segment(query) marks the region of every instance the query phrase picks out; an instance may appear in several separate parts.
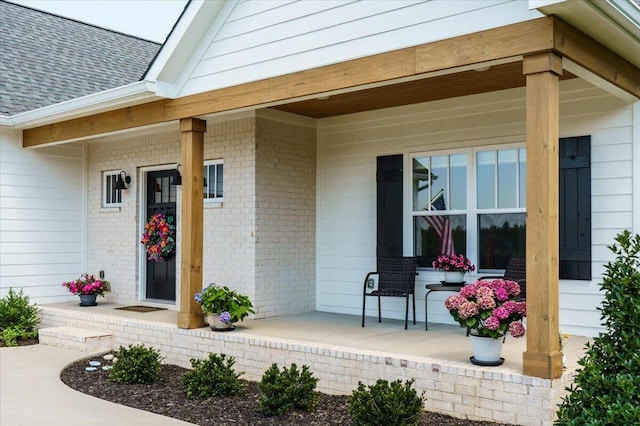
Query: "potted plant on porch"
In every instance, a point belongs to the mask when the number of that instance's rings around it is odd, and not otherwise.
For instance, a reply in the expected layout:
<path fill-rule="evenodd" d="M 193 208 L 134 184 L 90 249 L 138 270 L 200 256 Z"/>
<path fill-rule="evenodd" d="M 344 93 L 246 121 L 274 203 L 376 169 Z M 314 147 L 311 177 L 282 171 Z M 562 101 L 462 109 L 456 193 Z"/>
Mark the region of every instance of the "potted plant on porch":
<path fill-rule="evenodd" d="M 501 365 L 505 359 L 500 357 L 503 342 L 507 333 L 516 338 L 524 336 L 525 332 L 522 320 L 526 315 L 526 302 L 515 300 L 520 293 L 520 286 L 514 281 L 499 279 L 495 280 L 480 280 L 462 287 L 458 293 L 447 298 L 444 304 L 456 322 L 468 329 L 472 344 L 474 355 L 470 358 L 472 363 L 479 365 Z"/>
<path fill-rule="evenodd" d="M 252 304 L 248 296 L 239 294 L 235 291 L 230 289 L 226 286 L 218 286 L 212 283 L 195 295 L 195 299 L 201 306 L 201 308 L 207 317 L 207 321 L 213 330 L 220 331 L 226 331 L 235 329 L 234 323 L 242 320 L 250 314 L 254 313 Z"/>
<path fill-rule="evenodd" d="M 447 283 L 454 283 L 459 284 L 463 283 L 464 274 L 475 270 L 475 267 L 467 257 L 462 254 L 453 254 L 449 255 L 445 254 L 440 254 L 432 263 L 433 268 L 444 272 L 444 281 Z"/>
<path fill-rule="evenodd" d="M 107 280 L 96 278 L 93 274 L 84 273 L 77 279 L 62 283 L 62 286 L 68 289 L 71 293 L 80 297 L 80 306 L 93 306 L 97 305 L 96 299 L 98 295 L 103 296 L 106 292 L 110 291 L 110 284 Z"/>

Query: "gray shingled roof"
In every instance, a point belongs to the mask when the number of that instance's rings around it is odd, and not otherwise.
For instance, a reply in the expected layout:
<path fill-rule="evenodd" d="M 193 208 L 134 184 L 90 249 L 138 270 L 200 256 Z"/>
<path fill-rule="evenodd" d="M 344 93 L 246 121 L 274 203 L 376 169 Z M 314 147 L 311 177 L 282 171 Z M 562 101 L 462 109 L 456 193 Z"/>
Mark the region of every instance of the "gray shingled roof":
<path fill-rule="evenodd" d="M 0 115 L 8 116 L 139 81 L 161 46 L 156 43 L 0 0 Z"/>

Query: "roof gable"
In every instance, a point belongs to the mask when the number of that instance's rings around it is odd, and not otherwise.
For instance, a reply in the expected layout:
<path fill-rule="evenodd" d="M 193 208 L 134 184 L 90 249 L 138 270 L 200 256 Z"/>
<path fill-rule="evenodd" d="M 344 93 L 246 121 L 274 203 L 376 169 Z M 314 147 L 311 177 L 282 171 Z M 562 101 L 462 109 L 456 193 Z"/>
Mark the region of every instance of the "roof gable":
<path fill-rule="evenodd" d="M 0 76 L 0 115 L 9 116 L 139 81 L 160 47 L 158 43 L 145 40 L 59 16 L 0 0 Z"/>

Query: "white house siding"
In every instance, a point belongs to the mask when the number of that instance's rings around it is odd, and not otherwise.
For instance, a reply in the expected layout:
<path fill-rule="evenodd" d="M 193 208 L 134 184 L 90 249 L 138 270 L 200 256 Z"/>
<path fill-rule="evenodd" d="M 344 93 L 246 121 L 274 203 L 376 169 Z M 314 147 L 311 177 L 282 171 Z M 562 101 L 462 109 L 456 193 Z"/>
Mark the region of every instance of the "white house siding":
<path fill-rule="evenodd" d="M 315 275 L 316 149 L 316 136 L 315 121 L 275 111 L 262 111 L 257 119 L 256 133 L 256 298 L 263 316 L 271 316 L 311 311 L 315 309 Z"/>
<path fill-rule="evenodd" d="M 84 230 L 85 221 L 84 196 L 84 150 L 82 144 L 76 143 L 37 149 L 22 149 L 21 144 L 21 131 L 0 126 L 0 218 L 0 297 L 4 296 L 10 288 L 23 289 L 33 302 L 40 304 L 69 300 L 69 293 L 61 286 L 62 282 L 79 274 L 83 270 L 85 237 Z"/>
<path fill-rule="evenodd" d="M 540 12 L 529 10 L 527 1 L 508 0 L 426 1 L 376 0 L 354 1 L 280 1 L 250 0 L 238 2 L 236 6 L 218 17 L 221 21 L 213 25 L 197 51 L 202 57 L 188 66 L 177 80 L 182 87 L 175 89 L 180 96 L 184 96 L 349 60 L 541 17 Z"/>
<path fill-rule="evenodd" d="M 362 281 L 367 272 L 375 269 L 376 223 L 376 156 L 430 151 L 461 147 L 492 145 L 525 141 L 525 94 L 523 88 L 515 89 L 325 119 L 319 121 L 318 139 L 317 310 L 359 315 L 362 304 Z M 593 281 L 560 281 L 561 330 L 579 335 L 593 336 L 601 329 L 597 307 L 602 299 L 599 289 L 604 264 L 612 258 L 606 247 L 619 230 L 632 227 L 632 107 L 601 90 L 575 78 L 561 83 L 561 137 L 591 135 L 592 139 Z M 429 295 L 429 321 L 453 323 L 442 303 L 447 293 Z M 383 317 L 404 318 L 404 305 L 401 299 L 387 298 L 383 302 Z M 424 321 L 424 285 L 417 285 L 417 316 Z M 440 274 L 423 270 L 418 279 L 420 284 L 441 280 Z M 375 315 L 373 302 L 367 315 Z M 405 252 L 409 253 L 411 243 L 405 242 Z M 410 223 L 406 216 L 404 229 L 409 229 Z"/>

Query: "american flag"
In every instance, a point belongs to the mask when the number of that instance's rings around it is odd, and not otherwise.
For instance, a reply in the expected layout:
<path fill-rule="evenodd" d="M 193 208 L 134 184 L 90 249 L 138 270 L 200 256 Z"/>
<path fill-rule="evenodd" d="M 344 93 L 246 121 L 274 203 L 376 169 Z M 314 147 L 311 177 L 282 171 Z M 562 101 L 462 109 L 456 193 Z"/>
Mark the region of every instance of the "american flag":
<path fill-rule="evenodd" d="M 444 216 L 438 215 L 436 216 L 424 216 L 424 220 L 435 230 L 439 237 L 441 245 L 440 250 L 440 254 L 452 255 L 455 254 L 454 245 L 451 229 L 451 224 L 449 216 Z M 440 191 L 431 202 L 432 209 L 441 211 L 446 210 L 446 206 L 443 191 Z"/>

